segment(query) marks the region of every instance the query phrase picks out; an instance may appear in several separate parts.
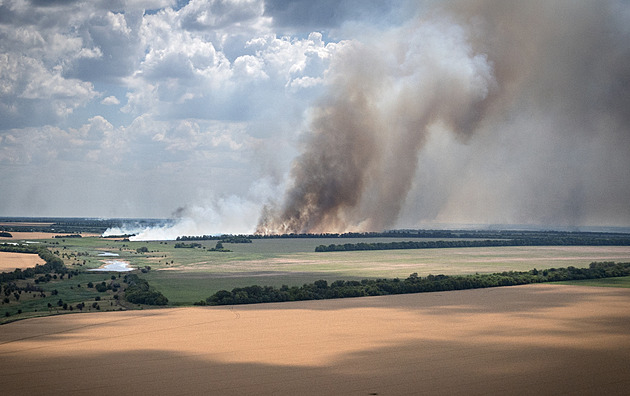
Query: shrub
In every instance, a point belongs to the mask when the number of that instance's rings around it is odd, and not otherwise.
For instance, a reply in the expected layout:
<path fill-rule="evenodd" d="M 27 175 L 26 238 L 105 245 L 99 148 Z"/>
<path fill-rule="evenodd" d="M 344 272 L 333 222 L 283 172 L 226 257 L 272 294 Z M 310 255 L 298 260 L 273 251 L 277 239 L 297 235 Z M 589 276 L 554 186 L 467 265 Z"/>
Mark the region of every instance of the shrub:
<path fill-rule="evenodd" d="M 127 301 L 138 304 L 155 305 L 164 305 L 168 304 L 168 299 L 163 294 L 151 287 L 147 281 L 138 277 L 136 274 L 131 274 L 126 276 L 129 287 L 128 286 L 125 292 L 125 297 Z"/>

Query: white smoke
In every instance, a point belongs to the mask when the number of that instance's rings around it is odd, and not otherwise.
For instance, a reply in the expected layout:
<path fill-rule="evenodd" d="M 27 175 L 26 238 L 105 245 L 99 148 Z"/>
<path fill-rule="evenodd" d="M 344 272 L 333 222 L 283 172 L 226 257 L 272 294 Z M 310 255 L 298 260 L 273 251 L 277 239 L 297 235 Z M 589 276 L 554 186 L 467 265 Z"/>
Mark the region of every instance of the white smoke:
<path fill-rule="evenodd" d="M 268 180 L 263 179 L 252 187 L 245 197 L 233 195 L 209 199 L 206 204 L 181 208 L 176 211 L 176 218 L 174 222 L 159 226 L 138 227 L 137 225 L 130 224 L 122 227 L 110 228 L 103 235 L 122 235 L 135 234 L 128 239 L 135 241 L 162 240 L 174 240 L 179 236 L 194 236 L 232 234 L 252 234 L 256 227 L 259 215 L 263 206 L 275 193 L 275 189 Z"/>

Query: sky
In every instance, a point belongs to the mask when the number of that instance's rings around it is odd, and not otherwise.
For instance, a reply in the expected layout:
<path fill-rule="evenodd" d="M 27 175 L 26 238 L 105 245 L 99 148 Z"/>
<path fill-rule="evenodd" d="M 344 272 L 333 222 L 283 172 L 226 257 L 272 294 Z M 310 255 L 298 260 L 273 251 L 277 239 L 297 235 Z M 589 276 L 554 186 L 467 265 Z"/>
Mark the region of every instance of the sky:
<path fill-rule="evenodd" d="M 383 229 L 424 227 L 440 224 L 521 224 L 545 226 L 630 226 L 630 3 L 626 0 L 583 1 L 449 0 L 402 1 L 358 0 L 218 0 L 198 1 L 148 0 L 88 1 L 0 0 L 0 216 L 33 216 L 178 219 L 175 229 L 154 230 L 170 234 L 378 231 Z"/>

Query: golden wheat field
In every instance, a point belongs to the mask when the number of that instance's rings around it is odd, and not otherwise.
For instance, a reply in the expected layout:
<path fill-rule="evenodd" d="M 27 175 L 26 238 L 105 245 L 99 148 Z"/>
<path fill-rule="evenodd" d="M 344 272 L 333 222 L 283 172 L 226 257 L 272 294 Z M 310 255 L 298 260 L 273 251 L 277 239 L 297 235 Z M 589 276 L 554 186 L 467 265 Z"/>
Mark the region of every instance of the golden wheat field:
<path fill-rule="evenodd" d="M 12 237 L 0 237 L 0 241 L 4 242 L 19 241 L 39 240 L 44 239 L 50 239 L 64 234 L 53 233 L 49 232 L 11 232 Z M 82 237 L 97 237 L 101 235 L 92 233 L 81 233 Z"/>
<path fill-rule="evenodd" d="M 18 268 L 23 269 L 33 267 L 39 264 L 45 264 L 45 261 L 36 254 L 15 253 L 9 252 L 0 252 L 0 272 L 12 271 Z"/>
<path fill-rule="evenodd" d="M 407 295 L 225 307 L 204 307 L 67 315 L 25 320 L 0 326 L 0 379 L 3 394 L 123 395 L 140 394 L 292 395 L 519 394 L 626 394 L 630 386 L 630 290 L 557 285 L 529 285 L 512 287 Z"/>

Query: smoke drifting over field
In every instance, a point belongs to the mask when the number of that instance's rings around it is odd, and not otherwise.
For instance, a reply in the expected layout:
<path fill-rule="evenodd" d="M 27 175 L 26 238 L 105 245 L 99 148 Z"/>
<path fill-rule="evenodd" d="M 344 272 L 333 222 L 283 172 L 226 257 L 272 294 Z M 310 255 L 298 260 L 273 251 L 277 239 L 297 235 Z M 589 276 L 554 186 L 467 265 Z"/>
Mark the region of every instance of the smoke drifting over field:
<path fill-rule="evenodd" d="M 250 233 L 252 228 L 252 220 L 259 212 L 260 206 L 253 201 L 234 196 L 219 198 L 203 206 L 196 206 L 185 208 L 180 208 L 173 213 L 173 220 L 160 226 L 147 226 L 127 225 L 122 228 L 111 228 L 104 232 L 104 236 L 134 234 L 129 239 L 133 241 L 156 240 L 173 240 L 180 236 L 205 235 L 240 234 Z"/>
<path fill-rule="evenodd" d="M 366 35 L 337 54 L 329 72 L 329 92 L 310 113 L 309 132 L 301 155 L 295 160 L 291 172 L 291 183 L 282 201 L 268 204 L 264 209 L 257 228 L 258 233 L 369 231 L 403 225 L 410 208 L 415 208 L 415 220 L 511 222 L 568 225 L 627 222 L 630 217 L 627 198 L 630 193 L 630 128 L 630 11 L 623 1 L 585 2 L 563 1 L 487 1 L 454 1 L 428 12 L 425 8 L 414 21 L 396 29 Z"/>

